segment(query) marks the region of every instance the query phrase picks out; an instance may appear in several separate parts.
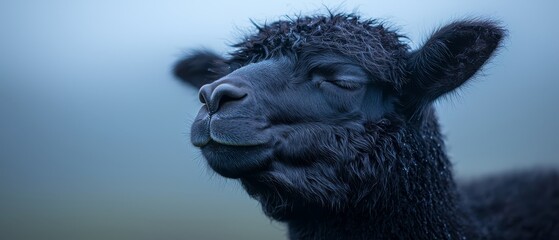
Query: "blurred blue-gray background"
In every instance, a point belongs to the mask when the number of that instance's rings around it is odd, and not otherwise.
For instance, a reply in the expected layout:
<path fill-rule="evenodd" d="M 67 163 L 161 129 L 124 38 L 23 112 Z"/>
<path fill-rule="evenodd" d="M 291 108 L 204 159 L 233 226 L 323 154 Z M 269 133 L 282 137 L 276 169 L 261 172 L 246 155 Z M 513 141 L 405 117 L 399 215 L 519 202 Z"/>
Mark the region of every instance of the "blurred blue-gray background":
<path fill-rule="evenodd" d="M 34 1 L 0 1 L 0 239 L 163 239 L 285 239 L 285 227 L 264 217 L 257 202 L 247 197 L 237 183 L 212 175 L 200 155 L 189 143 L 189 125 L 200 106 L 195 91 L 180 84 L 170 74 L 171 65 L 188 49 L 203 47 L 226 53 L 231 49 L 226 45 L 239 39 L 243 32 L 251 31 L 250 17 L 257 22 L 274 21 L 286 14 L 325 12 L 325 5 L 360 12 L 363 16 L 386 19 L 410 37 L 412 46 L 417 47 L 435 27 L 458 18 L 472 16 L 488 16 L 502 21 L 510 31 L 506 46 L 477 79 L 466 87 L 459 96 L 437 104 L 457 177 L 464 178 L 536 166 L 559 166 L 559 91 L 558 3 L 554 1 L 347 1 L 340 6 L 339 1 L 220 1 L 216 0 L 194 1 Z"/>

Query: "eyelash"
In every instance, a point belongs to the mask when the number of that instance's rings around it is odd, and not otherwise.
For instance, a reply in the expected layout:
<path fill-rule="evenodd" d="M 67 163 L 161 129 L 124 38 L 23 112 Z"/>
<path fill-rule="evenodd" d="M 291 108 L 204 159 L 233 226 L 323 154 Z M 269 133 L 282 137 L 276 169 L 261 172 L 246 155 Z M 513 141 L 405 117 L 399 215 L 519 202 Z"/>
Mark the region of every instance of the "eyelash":
<path fill-rule="evenodd" d="M 364 85 L 361 83 L 348 81 L 338 80 L 326 80 L 322 82 L 324 83 L 325 82 L 338 86 L 337 87 L 349 90 L 356 90 L 362 87 Z"/>

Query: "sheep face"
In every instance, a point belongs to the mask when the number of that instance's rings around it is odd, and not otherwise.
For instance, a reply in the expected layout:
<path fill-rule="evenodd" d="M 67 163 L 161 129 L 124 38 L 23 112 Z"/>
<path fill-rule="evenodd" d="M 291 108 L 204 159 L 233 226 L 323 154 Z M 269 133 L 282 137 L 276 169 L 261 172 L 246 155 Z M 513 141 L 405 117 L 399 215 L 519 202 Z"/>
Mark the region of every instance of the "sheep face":
<path fill-rule="evenodd" d="M 335 146 L 344 147 L 347 143 L 341 142 L 348 131 L 364 132 L 364 121 L 378 119 L 394 108 L 393 97 L 371 82 L 371 78 L 363 69 L 340 57 L 333 56 L 325 60 L 310 59 L 303 61 L 290 59 L 285 57 L 253 63 L 236 70 L 214 82 L 203 86 L 200 90 L 200 101 L 205 104 L 200 111 L 192 127 L 191 138 L 194 145 L 201 148 L 211 167 L 223 176 L 237 178 L 267 168 L 274 159 L 294 166 L 312 164 L 316 158 L 322 158 L 336 160 L 349 158 L 346 156 L 338 156 L 343 152 L 351 152 Z"/>
<path fill-rule="evenodd" d="M 199 96 L 203 104 L 192 126 L 191 135 L 192 144 L 200 148 L 210 167 L 224 177 L 239 179 L 249 194 L 261 202 L 266 214 L 278 220 L 296 219 L 312 212 L 346 212 L 350 209 L 365 212 L 380 201 L 400 195 L 414 197 L 436 186 L 440 192 L 452 186 L 451 175 L 431 103 L 439 97 L 459 87 L 477 71 L 491 55 L 500 42 L 503 31 L 492 22 L 482 21 L 466 21 L 453 23 L 435 32 L 422 48 L 410 52 L 397 34 L 384 28 L 373 21 L 361 21 L 353 15 L 335 15 L 302 18 L 278 22 L 259 28 L 259 32 L 236 45 L 237 49 L 228 60 L 210 52 L 197 52 L 177 64 L 174 73 L 194 86 L 200 87 Z"/>
<path fill-rule="evenodd" d="M 394 111 L 395 97 L 386 87 L 373 81 L 367 72 L 344 57 L 333 55 L 326 58 L 322 56 L 298 59 L 283 57 L 266 60 L 244 66 L 210 84 L 204 85 L 200 90 L 200 101 L 205 104 L 201 109 L 192 126 L 191 137 L 193 144 L 201 149 L 211 168 L 225 177 L 240 179 L 252 195 L 272 206 L 266 207 L 278 212 L 277 206 L 287 202 L 271 203 L 277 200 L 287 201 L 297 199 L 306 204 L 310 201 L 322 201 L 333 198 L 346 198 L 349 191 L 345 178 L 359 177 L 354 173 L 347 172 L 352 168 L 371 165 L 363 155 L 370 152 L 370 140 L 366 139 L 367 133 L 377 121 Z M 272 197 L 272 191 L 279 195 Z"/>

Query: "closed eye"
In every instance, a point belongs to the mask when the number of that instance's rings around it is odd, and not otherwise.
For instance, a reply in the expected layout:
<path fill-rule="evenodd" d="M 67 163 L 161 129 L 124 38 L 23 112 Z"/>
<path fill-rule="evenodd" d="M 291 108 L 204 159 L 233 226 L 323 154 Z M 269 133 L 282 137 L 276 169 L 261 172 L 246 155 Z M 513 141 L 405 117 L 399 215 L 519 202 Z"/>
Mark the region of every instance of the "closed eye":
<path fill-rule="evenodd" d="M 339 63 L 334 63 L 315 66 L 310 71 L 310 76 L 312 81 L 319 86 L 324 86 L 330 88 L 337 88 L 345 90 L 353 91 L 361 89 L 367 84 L 369 77 L 365 71 L 361 67 L 350 64 L 346 64 L 337 62 Z"/>
<path fill-rule="evenodd" d="M 364 84 L 360 82 L 349 81 L 343 80 L 326 80 L 323 82 L 329 83 L 343 89 L 350 90 L 356 90 L 362 88 Z"/>

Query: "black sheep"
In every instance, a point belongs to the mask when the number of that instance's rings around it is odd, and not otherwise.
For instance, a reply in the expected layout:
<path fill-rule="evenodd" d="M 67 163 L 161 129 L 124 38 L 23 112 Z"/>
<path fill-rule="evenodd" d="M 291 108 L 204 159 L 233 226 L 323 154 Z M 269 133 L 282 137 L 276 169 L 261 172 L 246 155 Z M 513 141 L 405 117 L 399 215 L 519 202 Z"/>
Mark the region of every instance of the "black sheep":
<path fill-rule="evenodd" d="M 420 49 L 412 50 L 402 40 L 402 36 L 375 20 L 364 20 L 353 14 L 330 14 L 290 18 L 257 27 L 257 33 L 234 45 L 235 49 L 227 59 L 208 51 L 195 52 L 177 63 L 174 70 L 175 75 L 200 89 L 200 101 L 204 104 L 192 125 L 191 138 L 193 144 L 200 148 L 210 167 L 224 177 L 238 179 L 249 194 L 260 202 L 266 216 L 288 224 L 290 239 L 559 239 L 559 175 L 556 171 L 519 173 L 475 182 L 462 187 L 455 183 L 433 106 L 434 101 L 460 87 L 480 69 L 501 45 L 506 31 L 493 20 L 471 19 L 453 22 L 435 31 Z"/>

